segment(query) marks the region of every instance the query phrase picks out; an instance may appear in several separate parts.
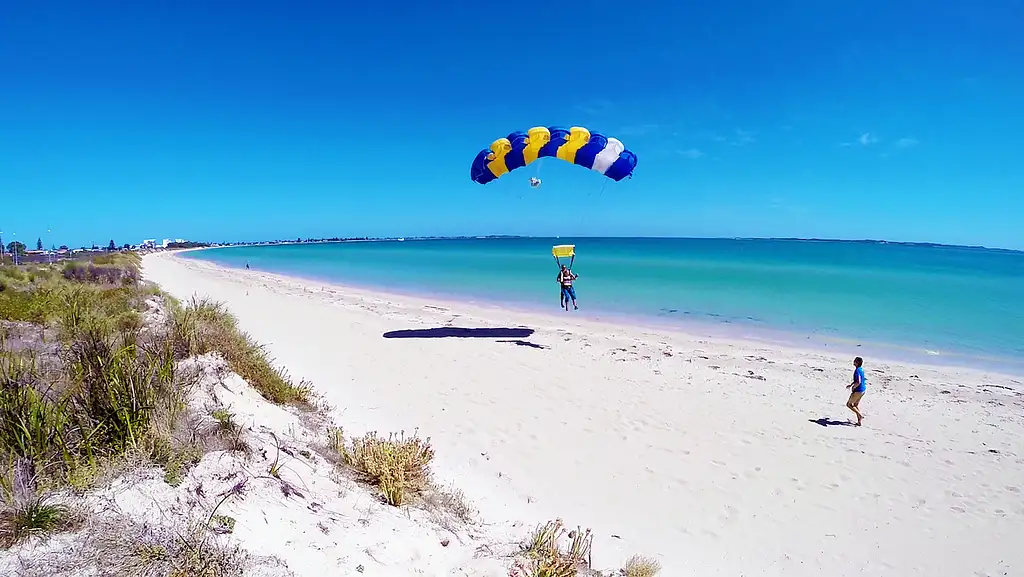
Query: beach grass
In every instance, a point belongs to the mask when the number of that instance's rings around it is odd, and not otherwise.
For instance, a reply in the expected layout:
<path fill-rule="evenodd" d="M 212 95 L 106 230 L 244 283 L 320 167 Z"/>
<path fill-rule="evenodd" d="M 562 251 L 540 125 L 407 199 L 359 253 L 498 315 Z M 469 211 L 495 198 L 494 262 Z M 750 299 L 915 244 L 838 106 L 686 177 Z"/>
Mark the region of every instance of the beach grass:
<path fill-rule="evenodd" d="M 328 443 L 340 456 L 343 463 L 356 473 L 361 480 L 377 487 L 383 499 L 390 505 L 401 506 L 413 497 L 420 497 L 430 485 L 430 464 L 435 454 L 429 438 L 421 439 L 416 432 L 407 438 L 403 432 L 389 434 L 387 438 L 379 437 L 375 431 L 346 443 L 338 430 L 329 433 Z"/>
<path fill-rule="evenodd" d="M 515 558 L 509 573 L 509 577 L 575 577 L 579 575 L 617 575 L 623 577 L 655 577 L 660 571 L 660 565 L 657 561 L 638 555 L 631 556 L 622 568 L 610 574 L 596 571 L 592 567 L 592 549 L 594 533 L 590 530 L 579 527 L 573 530 L 568 530 L 561 519 L 555 519 L 539 526 L 521 543 L 519 553 Z"/>
<path fill-rule="evenodd" d="M 228 407 L 214 406 L 201 415 L 190 414 L 189 396 L 200 380 L 200 373 L 182 360 L 214 353 L 268 401 L 307 409 L 315 407 L 311 384 L 293 381 L 249 335 L 240 330 L 237 321 L 221 303 L 195 298 L 181 304 L 140 279 L 138 256 L 119 253 L 61 265 L 0 268 L 0 550 L 30 539 L 83 528 L 95 563 L 132 574 L 201 575 L 210 577 L 239 574 L 246 554 L 218 537 L 233 530 L 234 520 L 213 510 L 206 519 L 178 519 L 172 532 L 127 518 L 116 524 L 109 518 L 89 515 L 71 505 L 69 494 L 94 488 L 98 482 L 138 465 L 161 467 L 167 484 L 177 487 L 207 451 L 224 449 L 250 454 L 244 430 Z M 328 429 L 324 453 L 358 480 L 375 488 L 384 502 L 396 507 L 418 502 L 450 522 L 471 523 L 476 513 L 458 490 L 442 490 L 431 481 L 431 465 L 435 454 L 430 438 L 402 432 L 381 436 L 374 432 L 350 439 L 334 427 Z M 523 546 L 509 574 L 515 577 L 570 577 L 590 570 L 591 530 L 567 530 L 558 519 L 539 527 Z M 659 568 L 656 562 L 636 556 L 618 573 L 627 577 L 653 577 Z M 280 476 L 282 443 L 272 432 L 278 449 L 267 474 Z M 196 416 L 205 424 L 205 430 L 195 428 Z"/>
<path fill-rule="evenodd" d="M 0 487 L 0 547 L 8 547 L 28 537 L 74 528 L 76 516 L 63 504 L 50 498 L 54 491 L 88 489 L 98 481 L 136 464 L 163 466 L 167 483 L 177 485 L 208 448 L 187 429 L 187 400 L 200 375 L 181 367 L 183 358 L 217 352 L 267 399 L 275 403 L 310 406 L 311 387 L 306 383 L 294 384 L 219 304 L 195 300 L 183 306 L 140 280 L 138 255 L 115 253 L 58 265 L 3 266 L 0 270 Z M 240 428 L 228 412 L 213 414 L 220 435 L 233 450 L 248 450 Z"/>
<path fill-rule="evenodd" d="M 24 500 L 18 500 L 10 506 L 6 506 L 0 509 L 0 548 L 8 548 L 34 535 L 44 535 L 56 532 L 73 530 L 81 524 L 83 516 L 65 504 L 51 502 L 46 495 L 36 495 Z"/>
<path fill-rule="evenodd" d="M 591 529 L 567 531 L 559 518 L 537 527 L 522 545 L 520 558 L 516 559 L 510 572 L 510 577 L 572 577 L 591 567 L 591 551 L 593 536 Z M 564 547 L 561 543 L 567 536 L 570 542 Z"/>
<path fill-rule="evenodd" d="M 657 561 L 649 558 L 638 555 L 634 555 L 628 560 L 620 571 L 622 577 L 654 577 L 660 572 L 661 566 Z"/>
<path fill-rule="evenodd" d="M 239 330 L 236 319 L 220 304 L 207 300 L 194 298 L 184 306 L 175 306 L 171 318 L 171 338 L 176 357 L 181 359 L 213 352 L 222 354 L 232 370 L 244 379 L 269 401 L 279 404 L 289 404 L 307 408 L 311 407 L 312 386 L 306 382 L 295 383 L 284 371 L 274 366 L 264 347 L 256 342 L 247 334 Z"/>

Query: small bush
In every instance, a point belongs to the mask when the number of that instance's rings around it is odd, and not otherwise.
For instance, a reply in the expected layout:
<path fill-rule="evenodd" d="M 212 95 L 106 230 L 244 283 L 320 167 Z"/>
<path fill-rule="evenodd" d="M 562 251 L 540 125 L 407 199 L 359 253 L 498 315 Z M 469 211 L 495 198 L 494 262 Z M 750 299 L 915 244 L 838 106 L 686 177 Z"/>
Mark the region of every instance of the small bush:
<path fill-rule="evenodd" d="M 65 505 L 50 502 L 46 497 L 36 496 L 23 501 L 16 501 L 0 507 L 0 548 L 9 548 L 24 540 L 34 536 L 42 536 L 71 530 L 81 522 L 81 516 Z"/>
<path fill-rule="evenodd" d="M 452 518 L 463 523 L 472 523 L 478 513 L 468 502 L 463 492 L 457 489 L 447 489 L 435 485 L 423 494 L 428 507 L 439 513 L 446 513 Z M 449 523 L 445 522 L 445 528 L 449 527 Z"/>
<path fill-rule="evenodd" d="M 101 257 L 97 257 L 94 261 L 89 263 L 71 262 L 67 263 L 62 272 L 63 278 L 80 283 L 98 283 L 112 285 L 133 285 L 138 282 L 139 272 L 137 266 L 131 263 L 113 264 L 109 265 L 97 264 Z"/>
<path fill-rule="evenodd" d="M 661 571 L 660 563 L 654 560 L 638 555 L 633 555 L 626 563 L 620 571 L 620 574 L 624 577 L 654 577 Z"/>
<path fill-rule="evenodd" d="M 567 534 L 562 521 L 558 519 L 538 527 L 527 541 L 522 546 L 521 557 L 515 561 L 510 571 L 510 577 L 575 577 L 581 569 L 585 569 L 591 566 L 590 554 L 593 537 L 590 528 L 582 532 L 579 528 L 567 533 L 570 542 L 564 550 L 559 543 Z"/>
<path fill-rule="evenodd" d="M 20 290 L 14 287 L 10 287 L 5 290 L 0 291 L 0 319 L 11 321 L 19 321 L 37 323 L 43 323 L 48 319 L 53 311 L 53 304 L 50 293 L 46 291 L 34 291 Z"/>
<path fill-rule="evenodd" d="M 429 439 L 420 439 L 416 434 L 406 439 L 404 432 L 398 435 L 391 433 L 387 439 L 379 438 L 374 431 L 361 438 L 352 440 L 351 446 L 343 446 L 342 451 L 343 462 L 354 469 L 365 481 L 378 486 L 386 502 L 397 507 L 406 502 L 408 496 L 420 494 L 428 485 L 430 476 L 429 464 L 435 455 Z"/>
<path fill-rule="evenodd" d="M 154 461 L 164 466 L 164 479 L 167 484 L 175 487 L 181 484 L 189 470 L 201 460 L 202 454 L 198 447 L 192 446 L 187 446 L 180 449 L 170 448 L 166 460 L 160 459 Z"/>
<path fill-rule="evenodd" d="M 246 440 L 244 436 L 245 430 L 235 419 L 234 414 L 223 408 L 217 408 L 210 413 L 216 423 L 214 436 L 219 442 L 219 446 L 224 446 L 229 450 L 242 453 L 247 455 L 251 453 L 251 447 Z"/>

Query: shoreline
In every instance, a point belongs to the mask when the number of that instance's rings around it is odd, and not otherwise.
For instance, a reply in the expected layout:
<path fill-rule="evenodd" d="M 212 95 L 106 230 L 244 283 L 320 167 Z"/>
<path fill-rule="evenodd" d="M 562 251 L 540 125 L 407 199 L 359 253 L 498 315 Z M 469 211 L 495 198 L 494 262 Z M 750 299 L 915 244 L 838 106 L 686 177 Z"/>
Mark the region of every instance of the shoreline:
<path fill-rule="evenodd" d="M 390 289 L 376 286 L 344 283 L 332 279 L 263 270 L 255 267 L 248 270 L 199 258 L 187 260 L 230 271 L 266 275 L 277 280 L 327 288 L 367 298 L 379 297 L 457 309 L 474 310 L 485 315 L 508 313 L 543 318 L 545 324 L 582 323 L 599 327 L 605 331 L 621 328 L 676 335 L 696 339 L 708 339 L 731 344 L 744 343 L 767 347 L 779 347 L 804 353 L 835 356 L 837 360 L 860 355 L 881 362 L 906 365 L 923 365 L 940 369 L 963 370 L 998 374 L 1016 378 L 1024 377 L 1024 360 L 1008 357 L 980 356 L 954 351 L 935 351 L 923 347 L 825 335 L 771 327 L 756 321 L 709 320 L 684 316 L 674 317 L 672 322 L 659 315 L 598 310 L 592 312 L 584 309 L 570 313 L 552 312 L 538 304 L 528 301 L 502 301 L 438 291 L 416 292 Z M 232 247 L 202 247 L 178 250 L 174 253 L 189 252 Z"/>
<path fill-rule="evenodd" d="M 226 268 L 206 261 L 154 255 L 143 260 L 144 275 L 180 299 L 196 294 L 224 302 L 248 332 L 297 378 L 309 378 L 350 431 L 417 429 L 438 447 L 436 472 L 442 483 L 455 483 L 472 501 L 489 527 L 527 529 L 550 517 L 593 528 L 595 566 L 617 566 L 633 552 L 658 557 L 666 575 L 815 575 L 849 566 L 849 574 L 879 575 L 1000 573 L 1024 566 L 1012 536 L 1024 531 L 1024 510 L 1018 505 L 1024 465 L 1016 456 L 1024 433 L 1024 386 L 1018 379 L 985 371 L 887 363 L 866 357 L 869 391 L 864 400 L 865 428 L 842 426 L 849 413 L 844 405 L 852 355 L 772 347 L 746 341 L 704 339 L 687 335 L 458 304 L 449 308 L 427 300 L 341 289 L 275 274 Z M 526 325 L 528 334 L 490 331 Z"/>

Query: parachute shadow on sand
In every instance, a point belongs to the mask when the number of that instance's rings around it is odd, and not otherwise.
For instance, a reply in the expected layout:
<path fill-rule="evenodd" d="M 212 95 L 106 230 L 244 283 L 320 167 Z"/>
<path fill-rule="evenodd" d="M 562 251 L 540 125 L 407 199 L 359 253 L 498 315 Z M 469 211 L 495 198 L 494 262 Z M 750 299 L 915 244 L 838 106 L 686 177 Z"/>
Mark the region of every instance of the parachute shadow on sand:
<path fill-rule="evenodd" d="M 382 336 L 387 339 L 418 338 L 483 338 L 506 339 L 524 339 L 535 333 L 534 329 L 522 327 L 504 327 L 494 328 L 482 327 L 476 328 L 454 327 L 438 327 L 426 329 L 407 329 L 385 332 Z"/>
<path fill-rule="evenodd" d="M 823 417 L 818 419 L 809 419 L 809 422 L 817 424 L 824 427 L 833 426 L 841 426 L 850 427 L 855 426 L 848 421 L 842 421 L 834 420 L 828 417 Z"/>

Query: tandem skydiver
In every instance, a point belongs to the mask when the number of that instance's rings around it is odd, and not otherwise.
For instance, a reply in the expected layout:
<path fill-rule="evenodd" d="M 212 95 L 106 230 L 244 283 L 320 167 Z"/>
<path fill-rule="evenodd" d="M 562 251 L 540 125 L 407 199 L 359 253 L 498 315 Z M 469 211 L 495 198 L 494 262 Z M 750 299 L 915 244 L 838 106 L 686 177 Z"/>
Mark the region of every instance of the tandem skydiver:
<path fill-rule="evenodd" d="M 556 278 L 560 285 L 561 292 L 560 299 L 560 305 L 568 312 L 568 304 L 571 299 L 574 310 L 578 310 L 575 292 L 572 282 L 579 277 L 575 274 L 564 265 L 562 265 Z"/>

